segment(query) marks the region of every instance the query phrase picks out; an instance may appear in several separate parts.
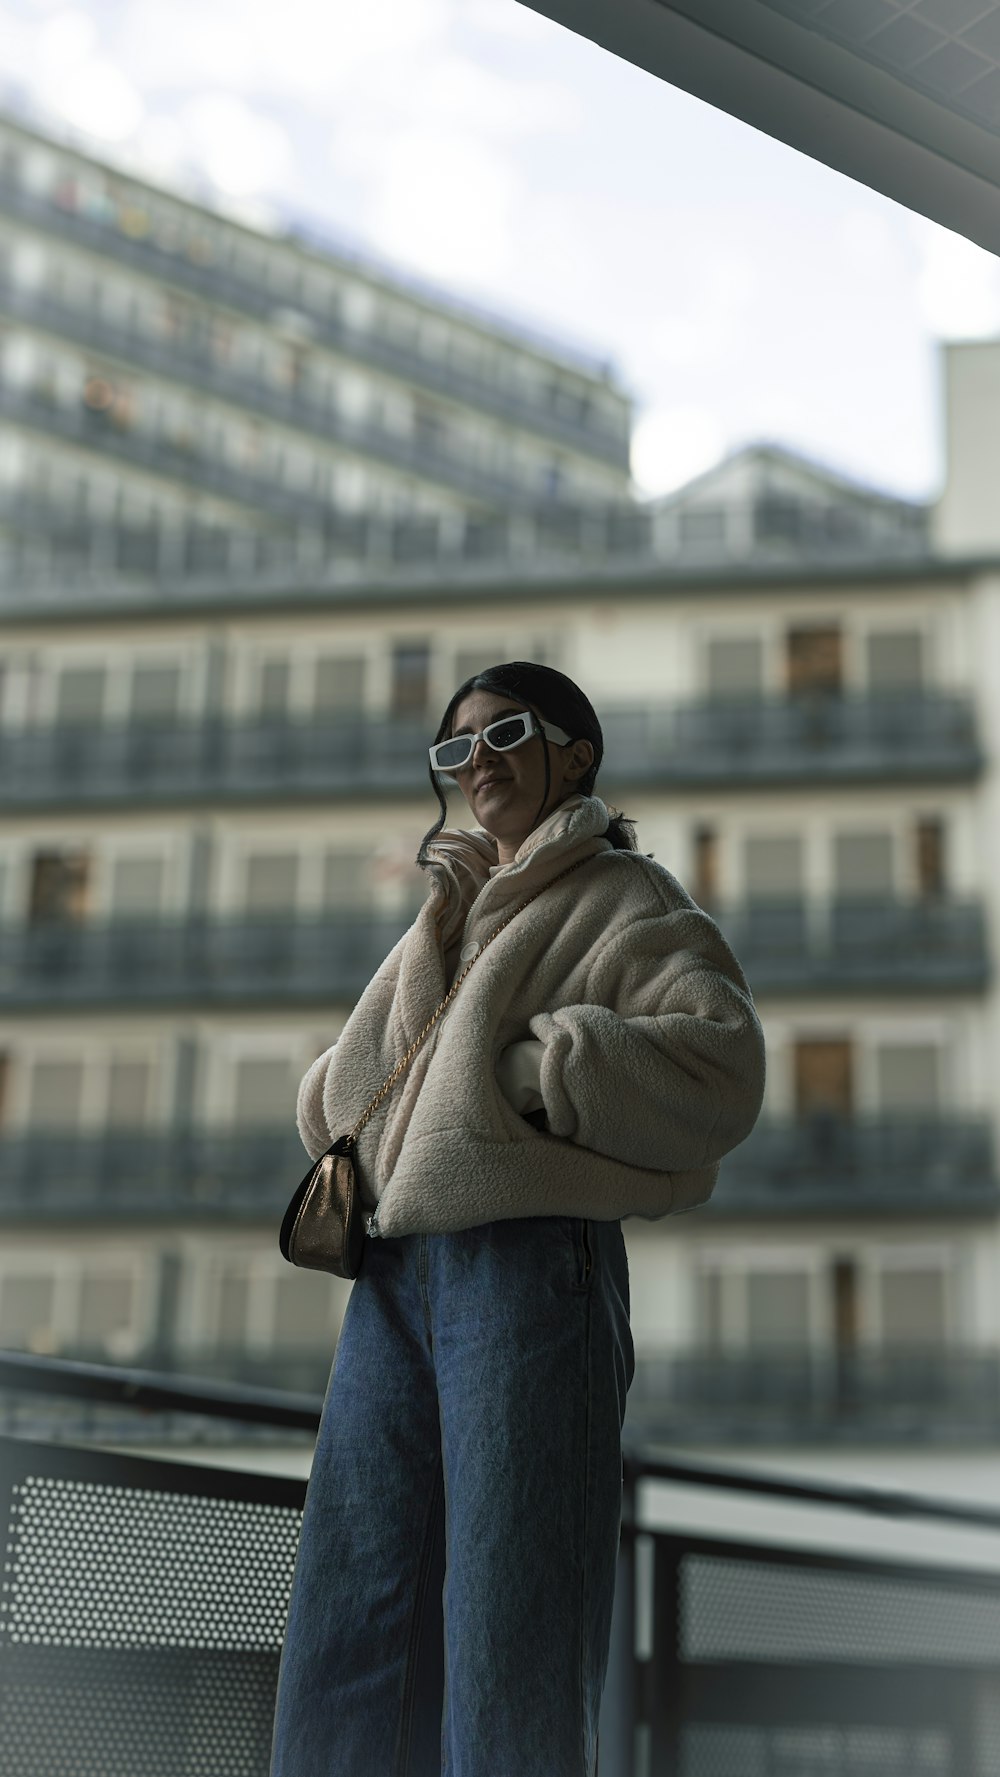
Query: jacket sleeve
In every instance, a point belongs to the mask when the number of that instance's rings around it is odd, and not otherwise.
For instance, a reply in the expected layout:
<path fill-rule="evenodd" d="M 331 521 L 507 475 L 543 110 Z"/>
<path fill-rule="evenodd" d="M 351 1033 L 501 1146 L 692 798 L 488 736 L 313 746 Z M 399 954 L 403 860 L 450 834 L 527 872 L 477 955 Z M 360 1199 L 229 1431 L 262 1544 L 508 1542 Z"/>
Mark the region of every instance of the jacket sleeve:
<path fill-rule="evenodd" d="M 742 969 L 714 921 L 692 903 L 633 921 L 605 948 L 587 979 L 584 1002 L 537 1014 L 528 1021 L 532 1034 L 545 1044 L 539 1076 L 550 1133 L 626 1163 L 668 1173 L 710 1168 L 749 1134 L 759 1114 L 764 1090 L 765 1058 L 763 1034 Z"/>
<path fill-rule="evenodd" d="M 323 1104 L 323 1093 L 327 1069 L 335 1048 L 335 1043 L 320 1055 L 311 1065 L 300 1082 L 297 1099 L 296 1118 L 299 1133 L 310 1159 L 316 1160 L 327 1150 L 333 1139 L 327 1132 L 327 1124 Z"/>

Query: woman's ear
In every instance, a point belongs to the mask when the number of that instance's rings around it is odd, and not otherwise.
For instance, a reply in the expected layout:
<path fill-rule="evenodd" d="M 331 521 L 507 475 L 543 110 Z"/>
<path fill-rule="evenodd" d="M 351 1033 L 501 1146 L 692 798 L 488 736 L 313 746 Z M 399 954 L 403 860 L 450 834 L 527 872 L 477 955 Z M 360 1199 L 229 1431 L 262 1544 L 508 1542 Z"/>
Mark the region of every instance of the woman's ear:
<path fill-rule="evenodd" d="M 592 743 L 583 739 L 579 739 L 574 742 L 570 762 L 571 773 L 575 777 L 584 777 L 594 762 L 594 749 Z"/>

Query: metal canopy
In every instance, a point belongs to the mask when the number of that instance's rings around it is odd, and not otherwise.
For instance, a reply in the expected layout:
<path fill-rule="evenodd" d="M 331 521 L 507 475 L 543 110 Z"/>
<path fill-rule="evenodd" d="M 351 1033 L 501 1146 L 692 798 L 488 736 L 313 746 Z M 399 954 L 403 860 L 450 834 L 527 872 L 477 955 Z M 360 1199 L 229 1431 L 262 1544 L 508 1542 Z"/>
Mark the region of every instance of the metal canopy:
<path fill-rule="evenodd" d="M 1000 2 L 988 0 L 523 0 L 535 10 L 704 101 L 994 252 L 1000 254 Z"/>

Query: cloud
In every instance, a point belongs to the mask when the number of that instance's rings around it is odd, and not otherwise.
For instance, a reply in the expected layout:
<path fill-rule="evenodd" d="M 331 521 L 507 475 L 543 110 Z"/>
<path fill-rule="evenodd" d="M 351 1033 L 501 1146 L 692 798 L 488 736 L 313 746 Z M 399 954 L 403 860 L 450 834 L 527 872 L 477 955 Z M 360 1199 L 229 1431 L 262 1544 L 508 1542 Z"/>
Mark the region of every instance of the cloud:
<path fill-rule="evenodd" d="M 640 418 L 633 431 L 631 461 L 633 478 L 641 495 L 650 496 L 663 495 L 681 486 L 719 461 L 726 452 L 726 437 L 722 422 L 714 412 L 700 405 L 653 407 Z"/>
<path fill-rule="evenodd" d="M 984 337 L 1000 332 L 1000 264 L 996 257 L 969 240 L 928 219 L 911 213 L 906 216 L 907 229 L 919 248 L 921 263 L 917 283 L 918 303 L 927 327 L 940 338 Z"/>
<path fill-rule="evenodd" d="M 368 199 L 369 233 L 384 251 L 432 277 L 469 285 L 487 283 L 506 268 L 512 249 L 516 183 L 503 157 L 486 144 L 453 132 L 413 129 L 369 141 L 368 152 L 361 156 Z M 357 152 L 357 138 L 352 144 L 352 158 Z"/>
<path fill-rule="evenodd" d="M 142 95 L 118 60 L 99 45 L 97 27 L 92 17 L 82 10 L 64 7 L 46 16 L 27 18 L 21 13 L 7 13 L 2 20 L 5 69 L 26 81 L 38 107 L 70 125 L 109 143 L 122 143 L 134 133 L 143 116 Z"/>

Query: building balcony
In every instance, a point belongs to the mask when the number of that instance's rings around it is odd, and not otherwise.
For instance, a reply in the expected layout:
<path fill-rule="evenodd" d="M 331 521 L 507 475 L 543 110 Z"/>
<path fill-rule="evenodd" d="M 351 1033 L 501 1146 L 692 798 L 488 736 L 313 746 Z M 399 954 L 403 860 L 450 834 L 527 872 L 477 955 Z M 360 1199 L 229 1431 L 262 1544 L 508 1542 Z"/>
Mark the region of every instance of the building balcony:
<path fill-rule="evenodd" d="M 824 1443 L 937 1445 L 996 1443 L 1000 1438 L 1000 1355 L 994 1350 L 909 1346 L 832 1349 L 770 1344 L 751 1349 L 638 1352 L 624 1430 L 634 1439 L 652 1443 Z M 288 1358 L 289 1387 L 299 1373 Z M 246 1376 L 245 1364 L 233 1378 Z"/>
<path fill-rule="evenodd" d="M 80 923 L 51 919 L 0 928 L 0 1009 L 97 1006 L 302 1005 L 353 1004 L 415 916 L 415 908 L 408 913 L 385 917 L 347 911 L 304 917 L 292 909 L 280 914 L 233 917 L 128 918 Z"/>
<path fill-rule="evenodd" d="M 739 958 L 755 993 L 923 992 L 981 990 L 989 984 L 991 968 L 984 907 L 977 901 L 954 902 L 943 899 L 906 900 L 887 898 L 823 902 L 800 899 L 709 908 Z"/>
<path fill-rule="evenodd" d="M 184 1128 L 146 1127 L 63 1131 L 34 1129 L 0 1135 L 0 1223 L 113 1223 L 199 1222 L 208 1221 L 274 1223 L 275 1235 L 292 1192 L 311 1164 L 294 1125 L 294 1105 L 284 1127 Z"/>
<path fill-rule="evenodd" d="M 694 787 L 757 786 L 899 780 L 942 781 L 973 776 L 983 767 L 973 702 L 966 694 L 933 689 L 917 689 L 900 693 L 842 694 L 827 692 L 738 700 L 702 699 L 661 706 L 646 704 L 610 708 L 601 714 L 605 740 L 604 777 L 628 785 L 656 781 Z"/>
<path fill-rule="evenodd" d="M 357 455 L 361 455 L 406 474 L 507 510 L 560 502 L 559 493 L 546 494 L 543 487 L 477 462 L 473 453 L 458 440 L 452 444 L 443 432 L 419 430 L 410 436 L 370 420 L 361 421 L 312 399 L 304 390 L 285 389 L 220 362 L 207 347 L 181 341 L 167 343 L 138 328 L 112 323 L 77 307 L 0 280 L 0 312 L 24 320 L 29 326 L 69 339 L 170 382 L 186 384 L 190 388 Z M 121 433 L 89 416 L 81 441 L 93 449 L 113 448 Z M 253 479 L 274 493 L 274 477 L 264 476 Z M 131 430 L 124 436 L 138 438 L 143 448 L 154 442 Z M 279 502 L 287 491 L 278 487 Z"/>
<path fill-rule="evenodd" d="M 227 462 L 195 436 L 173 439 L 122 425 L 107 413 L 91 411 L 81 402 L 73 406 L 41 392 L 0 387 L 0 414 L 8 421 L 56 438 L 75 447 L 112 457 L 118 462 L 279 518 L 321 528 L 330 500 L 278 483 L 272 474 L 256 473 Z"/>
<path fill-rule="evenodd" d="M 1000 1187 L 991 1121 L 987 1116 L 903 1113 L 849 1119 L 818 1111 L 795 1122 L 762 1117 L 748 1139 L 724 1158 L 713 1197 L 693 1213 L 711 1218 L 776 1218 L 996 1214 L 1000 1209 Z"/>
<path fill-rule="evenodd" d="M 166 724 L 145 721 L 111 725 L 59 725 L 0 731 L 0 805 L 9 808 L 94 807 L 141 802 L 161 805 L 299 798 L 430 797 L 426 752 L 435 718 L 369 716 L 359 712 L 330 719 L 296 717 L 243 720 L 216 715 Z M 957 694 L 925 692 L 904 698 L 839 699 L 813 729 L 794 699 L 749 705 L 737 720 L 729 707 L 700 703 L 612 708 L 602 712 L 605 752 L 599 789 L 612 796 L 646 788 L 761 787 L 774 784 L 969 780 L 983 767 L 972 700 Z"/>
<path fill-rule="evenodd" d="M 0 214 L 14 217 L 47 233 L 114 260 L 163 285 L 179 287 L 211 304 L 233 308 L 271 328 L 289 308 L 302 315 L 312 341 L 344 358 L 469 407 L 490 413 L 506 424 L 551 440 L 628 476 L 629 422 L 626 411 L 618 424 L 594 412 L 577 420 L 557 410 L 554 396 L 532 397 L 441 359 L 431 358 L 404 342 L 373 329 L 352 326 L 342 315 L 308 308 L 301 294 L 291 298 L 229 270 L 199 262 L 159 246 L 151 238 L 124 233 L 111 223 L 67 209 L 8 180 L 0 179 Z"/>
<path fill-rule="evenodd" d="M 279 1218 L 309 1162 L 294 1126 L 293 1106 L 284 1125 L 114 1128 L 25 1129 L 0 1136 L 0 1221 L 28 1222 L 47 1218 L 177 1220 L 205 1217 L 248 1222 Z M 840 1126 L 826 1139 L 816 1126 L 760 1123 L 750 1138 L 723 1161 L 716 1190 L 709 1202 L 690 1213 L 711 1219 L 828 1217 L 997 1215 L 1000 1196 L 991 1123 L 984 1117 L 912 1115 Z"/>
<path fill-rule="evenodd" d="M 196 1005 L 353 1003 L 415 915 L 423 895 L 417 881 L 412 905 L 398 914 L 382 916 L 346 908 L 317 915 L 287 911 L 249 916 L 194 914 L 76 921 L 49 919 L 0 926 L 0 1010 L 89 1005 Z M 991 976 L 980 904 L 896 904 L 870 908 L 818 909 L 827 918 L 818 933 L 804 928 L 813 908 L 794 907 L 784 927 L 775 908 L 758 925 L 756 909 L 731 910 L 717 916 L 756 993 L 981 991 Z"/>

